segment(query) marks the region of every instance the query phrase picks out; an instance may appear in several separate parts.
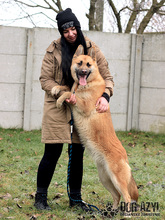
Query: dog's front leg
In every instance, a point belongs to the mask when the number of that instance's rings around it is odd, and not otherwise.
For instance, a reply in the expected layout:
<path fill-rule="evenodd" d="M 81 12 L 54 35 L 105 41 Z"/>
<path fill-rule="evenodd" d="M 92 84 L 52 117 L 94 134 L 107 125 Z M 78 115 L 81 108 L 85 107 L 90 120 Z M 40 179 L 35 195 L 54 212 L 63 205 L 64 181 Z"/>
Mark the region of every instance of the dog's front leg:
<path fill-rule="evenodd" d="M 65 100 L 70 98 L 70 97 L 72 93 L 70 92 L 66 92 L 58 98 L 56 104 L 57 108 L 60 108 Z"/>
<path fill-rule="evenodd" d="M 58 85 L 60 86 L 54 86 L 51 91 L 51 95 L 53 96 L 57 96 L 61 91 L 70 91 L 69 87 L 64 85 L 65 86 L 60 85 L 62 86 Z"/>
<path fill-rule="evenodd" d="M 71 92 L 73 93 L 77 90 L 78 84 L 79 83 L 74 82 L 73 87 L 72 85 Z"/>
<path fill-rule="evenodd" d="M 77 89 L 78 84 L 75 82 L 74 83 L 72 87 L 71 92 L 66 92 L 61 95 L 57 100 L 56 104 L 57 108 L 60 108 L 65 100 L 70 98 L 71 97 L 71 93 L 72 95 Z M 67 86 L 59 86 L 58 90 L 59 89 L 61 88 L 59 87 L 63 88 L 66 88 Z"/>

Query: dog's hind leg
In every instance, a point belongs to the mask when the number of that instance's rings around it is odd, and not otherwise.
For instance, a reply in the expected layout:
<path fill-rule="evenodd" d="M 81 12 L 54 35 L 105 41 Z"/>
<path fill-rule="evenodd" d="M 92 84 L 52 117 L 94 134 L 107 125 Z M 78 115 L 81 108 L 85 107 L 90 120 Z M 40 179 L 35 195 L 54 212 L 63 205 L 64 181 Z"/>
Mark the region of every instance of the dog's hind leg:
<path fill-rule="evenodd" d="M 131 200 L 131 196 L 129 192 L 129 185 L 132 179 L 131 169 L 127 163 L 126 161 L 122 160 L 120 162 L 119 160 L 118 166 L 116 166 L 115 170 L 113 164 L 109 165 L 112 167 L 109 167 L 111 179 L 113 184 L 118 192 L 122 195 L 125 202 L 129 206 L 130 206 Z"/>
<path fill-rule="evenodd" d="M 113 207 L 112 207 L 114 210 L 117 209 L 119 204 L 120 198 L 121 197 L 119 193 L 114 186 L 114 185 L 111 180 L 109 174 L 108 174 L 106 169 L 104 165 L 101 163 L 97 163 L 98 172 L 100 180 L 104 187 L 111 193 L 113 200 Z"/>
<path fill-rule="evenodd" d="M 138 200 L 138 195 L 139 197 L 138 190 L 138 189 L 135 181 L 131 173 L 131 179 L 128 187 L 129 193 L 131 196 L 131 202 L 137 202 Z"/>

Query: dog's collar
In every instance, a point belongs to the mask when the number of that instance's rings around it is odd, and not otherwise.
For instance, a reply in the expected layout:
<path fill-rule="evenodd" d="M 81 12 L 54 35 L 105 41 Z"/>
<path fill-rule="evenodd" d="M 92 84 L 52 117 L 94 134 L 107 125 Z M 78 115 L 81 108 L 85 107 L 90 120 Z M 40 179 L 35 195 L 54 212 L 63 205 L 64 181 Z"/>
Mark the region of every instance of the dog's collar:
<path fill-rule="evenodd" d="M 78 88 L 76 89 L 80 89 L 80 90 L 88 88 L 90 86 L 88 84 L 84 86 L 83 86 L 79 84 L 78 83 Z"/>

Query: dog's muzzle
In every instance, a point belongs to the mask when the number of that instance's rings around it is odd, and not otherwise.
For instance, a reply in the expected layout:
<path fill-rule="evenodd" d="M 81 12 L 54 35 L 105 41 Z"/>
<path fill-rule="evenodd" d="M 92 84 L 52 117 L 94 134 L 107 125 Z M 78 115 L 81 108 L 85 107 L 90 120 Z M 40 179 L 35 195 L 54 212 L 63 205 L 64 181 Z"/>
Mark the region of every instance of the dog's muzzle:
<path fill-rule="evenodd" d="M 76 72 L 77 77 L 80 85 L 85 86 L 87 83 L 87 79 L 89 76 L 91 72 L 90 70 L 82 69 L 77 69 Z"/>

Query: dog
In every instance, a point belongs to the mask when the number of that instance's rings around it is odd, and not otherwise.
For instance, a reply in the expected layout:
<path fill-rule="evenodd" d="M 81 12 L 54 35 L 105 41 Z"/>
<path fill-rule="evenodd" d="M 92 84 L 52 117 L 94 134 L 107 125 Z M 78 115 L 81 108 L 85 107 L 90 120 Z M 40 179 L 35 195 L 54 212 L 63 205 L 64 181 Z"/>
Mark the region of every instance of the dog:
<path fill-rule="evenodd" d="M 63 95 L 58 98 L 56 104 L 59 109 L 64 101 L 70 98 L 71 94 L 75 93 L 76 99 L 76 104 L 71 106 L 73 114 L 74 122 L 82 143 L 84 147 L 88 149 L 92 157 L 96 163 L 100 180 L 104 187 L 111 193 L 113 200 L 113 210 L 117 209 L 120 201 L 120 197 L 123 196 L 125 203 L 137 202 L 138 198 L 138 191 L 137 186 L 131 172 L 126 151 L 117 137 L 112 122 L 110 109 L 104 113 L 98 113 L 96 106 L 97 100 L 101 97 L 105 90 L 105 82 L 99 72 L 96 62 L 96 56 L 94 47 L 91 51 L 90 55 L 83 55 L 83 47 L 80 45 L 73 56 L 71 68 L 71 73 L 74 80 L 74 83 L 71 91 L 63 93 Z M 62 90 L 67 90 L 67 87 L 63 86 L 56 86 L 53 93 L 56 95 Z"/>

